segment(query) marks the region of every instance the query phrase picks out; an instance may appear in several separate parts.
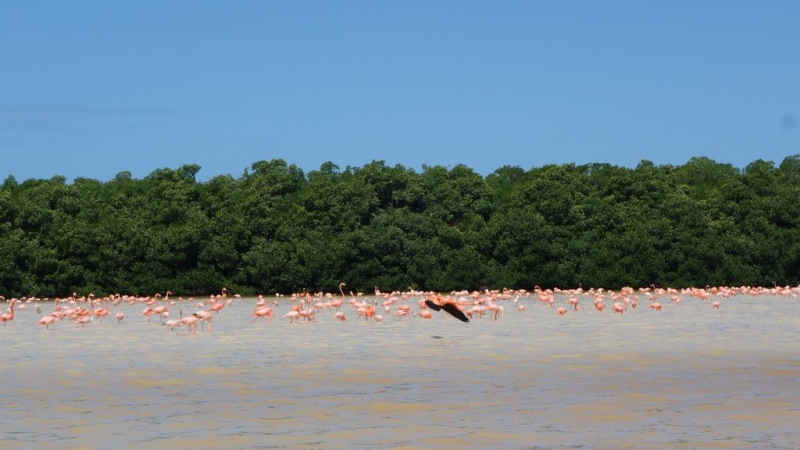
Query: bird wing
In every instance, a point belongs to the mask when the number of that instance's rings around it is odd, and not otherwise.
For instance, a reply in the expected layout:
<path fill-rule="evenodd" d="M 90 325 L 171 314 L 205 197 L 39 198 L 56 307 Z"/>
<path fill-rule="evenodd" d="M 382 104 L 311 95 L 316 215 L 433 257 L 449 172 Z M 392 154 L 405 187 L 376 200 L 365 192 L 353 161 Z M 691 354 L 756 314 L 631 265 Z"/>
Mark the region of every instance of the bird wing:
<path fill-rule="evenodd" d="M 430 300 L 426 299 L 425 302 L 426 305 L 432 309 L 436 311 L 442 310 L 440 309 L 443 308 L 439 305 Z"/>
<path fill-rule="evenodd" d="M 454 304 L 450 303 L 445 303 L 447 304 L 441 305 L 441 308 L 454 317 L 464 322 L 469 322 L 469 318 Z"/>

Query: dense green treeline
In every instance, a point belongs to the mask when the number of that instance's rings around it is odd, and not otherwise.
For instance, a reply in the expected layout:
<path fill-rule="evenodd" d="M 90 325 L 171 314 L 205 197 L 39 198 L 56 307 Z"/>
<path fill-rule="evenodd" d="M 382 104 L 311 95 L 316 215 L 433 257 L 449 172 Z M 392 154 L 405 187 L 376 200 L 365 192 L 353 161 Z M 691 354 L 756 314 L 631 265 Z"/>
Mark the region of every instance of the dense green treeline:
<path fill-rule="evenodd" d="M 168 290 L 187 295 L 218 292 L 221 286 L 243 294 L 309 291 L 335 292 L 342 280 L 354 291 L 421 289 L 441 291 L 481 288 L 578 287 L 748 285 L 796 284 L 800 275 L 800 154 L 785 159 L 780 165 L 758 160 L 741 169 L 705 158 L 693 158 L 683 166 L 658 166 L 643 160 L 634 170 L 607 164 L 545 166 L 528 170 L 506 166 L 485 177 L 464 166 L 424 166 L 421 173 L 399 166 L 390 167 L 381 161 L 342 170 L 331 162 L 308 174 L 282 160 L 256 162 L 238 178 L 222 174 L 202 183 L 196 180 L 199 165 L 157 170 L 141 180 L 124 171 L 108 182 L 79 178 L 69 185 L 64 177 L 18 182 L 12 175 L 0 186 L 0 295 L 58 296 L 74 292 L 149 294 Z"/>

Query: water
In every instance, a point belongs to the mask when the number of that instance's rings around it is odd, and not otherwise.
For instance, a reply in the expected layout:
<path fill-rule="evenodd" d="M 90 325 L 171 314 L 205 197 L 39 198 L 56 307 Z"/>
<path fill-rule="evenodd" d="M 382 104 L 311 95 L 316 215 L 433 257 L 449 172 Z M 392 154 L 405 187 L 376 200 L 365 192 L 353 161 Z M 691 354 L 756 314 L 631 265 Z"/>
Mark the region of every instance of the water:
<path fill-rule="evenodd" d="M 520 314 L 509 301 L 500 320 L 480 319 L 464 324 L 438 311 L 430 321 L 418 318 L 400 322 L 389 315 L 383 323 L 363 323 L 346 304 L 347 322 L 336 322 L 328 311 L 320 311 L 314 323 L 290 324 L 279 317 L 288 310 L 289 299 L 282 298 L 274 321 L 250 323 L 253 299 L 241 299 L 212 318 L 213 331 L 171 332 L 155 318 L 140 317 L 143 304 L 121 306 L 127 317 L 119 325 L 112 316 L 81 328 L 65 321 L 44 329 L 31 305 L 0 330 L 2 346 L 0 449 L 117 448 L 467 449 L 635 448 L 640 449 L 800 449 L 800 305 L 795 298 L 741 296 L 722 300 L 722 308 L 713 311 L 709 302 L 685 298 L 681 306 L 663 300 L 664 309 L 657 313 L 644 304 L 624 315 L 571 310 L 563 317 L 534 300 L 523 300 L 528 310 Z M 171 310 L 194 311 L 188 300 Z M 53 304 L 42 304 L 46 314 Z"/>

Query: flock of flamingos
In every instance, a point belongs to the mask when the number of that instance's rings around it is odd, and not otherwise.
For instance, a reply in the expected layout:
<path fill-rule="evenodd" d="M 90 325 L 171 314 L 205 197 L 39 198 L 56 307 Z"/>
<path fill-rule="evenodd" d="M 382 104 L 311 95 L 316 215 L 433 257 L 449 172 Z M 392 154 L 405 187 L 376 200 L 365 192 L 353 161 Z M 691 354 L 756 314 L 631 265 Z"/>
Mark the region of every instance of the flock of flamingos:
<path fill-rule="evenodd" d="M 602 313 L 607 310 L 619 315 L 634 310 L 641 301 L 657 313 L 666 304 L 678 306 L 685 300 L 708 301 L 710 309 L 719 309 L 722 302 L 729 297 L 745 295 L 756 296 L 761 295 L 784 296 L 794 298 L 800 293 L 800 287 L 715 287 L 678 289 L 649 287 L 636 289 L 625 287 L 617 291 L 601 289 L 541 289 L 537 286 L 532 292 L 523 289 L 517 290 L 454 291 L 445 295 L 439 293 L 414 291 L 383 293 L 376 287 L 374 296 L 366 296 L 362 293 L 345 295 L 344 282 L 339 284 L 339 294 L 302 292 L 284 296 L 265 297 L 260 294 L 252 307 L 252 322 L 263 321 L 271 322 L 275 316 L 288 323 L 310 323 L 320 319 L 344 322 L 349 318 L 366 322 L 381 322 L 391 316 L 393 320 L 432 319 L 435 311 L 442 311 L 465 322 L 471 319 L 500 320 L 507 310 L 524 313 L 528 305 L 537 304 L 550 309 L 558 316 L 564 316 L 570 312 L 587 309 Z M 34 320 L 45 328 L 70 324 L 79 327 L 102 322 L 106 316 L 113 316 L 106 322 L 126 323 L 120 304 L 140 305 L 142 309 L 139 320 L 150 322 L 156 316 L 160 323 L 173 332 L 185 326 L 188 334 L 197 334 L 198 326 L 211 332 L 212 317 L 242 302 L 239 293 L 229 296 L 226 288 L 222 288 L 220 293 L 203 299 L 172 297 L 170 291 L 143 297 L 116 294 L 97 299 L 92 293 L 79 297 L 74 293 L 69 297 L 53 299 L 28 297 L 6 299 L 0 295 L 0 300 L 8 304 L 0 318 L 4 327 L 14 320 Z M 33 309 L 35 316 L 29 319 L 29 308 Z"/>

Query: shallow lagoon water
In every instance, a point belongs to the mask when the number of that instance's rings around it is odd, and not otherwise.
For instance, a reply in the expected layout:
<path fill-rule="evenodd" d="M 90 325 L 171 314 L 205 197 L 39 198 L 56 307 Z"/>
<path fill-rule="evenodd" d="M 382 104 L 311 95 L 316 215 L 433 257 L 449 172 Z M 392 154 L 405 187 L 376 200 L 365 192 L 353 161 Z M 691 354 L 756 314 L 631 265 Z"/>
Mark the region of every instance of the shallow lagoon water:
<path fill-rule="evenodd" d="M 800 437 L 800 302 L 792 297 L 740 296 L 723 300 L 720 310 L 712 310 L 710 302 L 687 298 L 678 306 L 666 300 L 660 313 L 646 307 L 646 301 L 623 315 L 591 310 L 570 311 L 563 317 L 534 300 L 522 300 L 528 309 L 520 314 L 509 301 L 500 320 L 482 319 L 463 324 L 439 311 L 431 320 L 386 318 L 383 323 L 364 323 L 345 305 L 348 321 L 336 322 L 328 311 L 319 311 L 315 323 L 290 324 L 279 317 L 289 310 L 289 299 L 279 298 L 278 315 L 271 321 L 250 322 L 254 299 L 241 299 L 212 318 L 213 331 L 203 330 L 192 336 L 184 329 L 171 332 L 156 319 L 139 316 L 144 305 L 119 305 L 126 317 L 121 325 L 109 317 L 81 328 L 65 321 L 44 329 L 31 305 L 0 330 L 3 347 L 0 449 L 71 448 L 276 448 L 309 449 L 373 448 L 386 449 L 558 449 L 565 448 L 708 449 L 799 449 Z M 192 301 L 172 307 L 193 312 Z M 53 304 L 43 304 L 45 314 Z"/>

